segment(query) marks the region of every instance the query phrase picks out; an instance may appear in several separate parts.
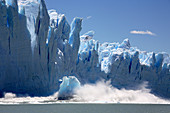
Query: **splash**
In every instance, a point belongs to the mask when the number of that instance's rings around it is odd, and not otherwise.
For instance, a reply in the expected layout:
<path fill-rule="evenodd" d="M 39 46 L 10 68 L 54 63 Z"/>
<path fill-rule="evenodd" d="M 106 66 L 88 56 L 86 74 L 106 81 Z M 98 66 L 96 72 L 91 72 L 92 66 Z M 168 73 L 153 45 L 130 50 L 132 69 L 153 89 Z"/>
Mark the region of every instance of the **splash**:
<path fill-rule="evenodd" d="M 144 83 L 140 85 L 138 90 L 134 90 L 118 89 L 114 87 L 110 84 L 110 81 L 105 82 L 104 80 L 99 82 L 98 82 L 95 84 L 87 84 L 76 90 L 76 94 L 72 100 L 74 101 L 83 102 L 87 102 L 108 103 L 138 103 L 163 104 L 170 104 L 170 102 L 169 100 L 165 100 L 158 97 L 150 93 L 150 90 L 146 88 L 147 86 L 147 82 L 144 82 Z"/>
<path fill-rule="evenodd" d="M 56 99 L 55 98 L 57 97 L 58 93 L 56 93 L 53 95 L 46 97 L 32 97 L 25 95 L 19 95 L 18 98 L 15 94 L 11 93 L 5 93 L 4 96 L 4 98 L 0 98 L 0 104 L 47 104 L 56 103 Z"/>
<path fill-rule="evenodd" d="M 151 93 L 150 94 L 150 89 L 147 89 L 147 82 L 145 82 L 138 87 L 138 90 L 134 90 L 118 89 L 114 87 L 110 84 L 110 81 L 106 81 L 102 80 L 103 81 L 100 81 L 95 84 L 86 84 L 75 90 L 75 94 L 72 99 L 68 100 L 57 100 L 58 96 L 58 92 L 57 92 L 53 95 L 46 97 L 35 97 L 23 96 L 23 95 L 18 97 L 14 94 L 10 93 L 6 93 L 4 94 L 4 98 L 0 98 L 0 104 L 45 104 L 64 103 L 122 103 L 141 104 L 170 104 L 170 100 L 166 100 L 156 96 Z"/>

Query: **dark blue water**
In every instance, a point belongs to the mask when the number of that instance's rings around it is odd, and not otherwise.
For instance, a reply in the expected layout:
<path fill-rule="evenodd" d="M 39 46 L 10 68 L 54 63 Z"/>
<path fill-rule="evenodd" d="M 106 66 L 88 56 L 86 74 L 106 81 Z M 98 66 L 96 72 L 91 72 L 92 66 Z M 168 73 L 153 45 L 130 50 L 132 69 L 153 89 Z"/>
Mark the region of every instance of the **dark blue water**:
<path fill-rule="evenodd" d="M 29 104 L 11 105 L 0 105 L 0 113 L 170 113 L 170 105 L 164 104 L 126 104 L 78 104 L 78 103 L 76 104 L 40 104 L 34 105 L 36 104 Z"/>

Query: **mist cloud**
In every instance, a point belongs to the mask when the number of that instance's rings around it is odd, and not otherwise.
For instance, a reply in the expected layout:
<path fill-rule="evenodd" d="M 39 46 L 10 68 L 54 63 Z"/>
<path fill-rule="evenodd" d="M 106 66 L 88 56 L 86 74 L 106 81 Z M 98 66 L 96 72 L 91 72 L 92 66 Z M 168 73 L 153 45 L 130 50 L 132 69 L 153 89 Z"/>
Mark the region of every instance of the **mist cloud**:
<path fill-rule="evenodd" d="M 170 101 L 161 99 L 161 98 L 154 96 L 156 95 L 151 94 L 149 89 L 145 88 L 147 87 L 147 83 L 146 82 L 140 85 L 139 88 L 141 89 L 135 90 L 118 89 L 114 87 L 113 88 L 109 81 L 105 82 L 104 81 L 100 81 L 95 84 L 87 84 L 83 86 L 79 89 L 76 90 L 76 94 L 74 99 L 72 99 L 76 101 L 87 102 L 93 102 L 110 103 L 149 103 L 158 104 L 169 103 L 170 105 Z"/>

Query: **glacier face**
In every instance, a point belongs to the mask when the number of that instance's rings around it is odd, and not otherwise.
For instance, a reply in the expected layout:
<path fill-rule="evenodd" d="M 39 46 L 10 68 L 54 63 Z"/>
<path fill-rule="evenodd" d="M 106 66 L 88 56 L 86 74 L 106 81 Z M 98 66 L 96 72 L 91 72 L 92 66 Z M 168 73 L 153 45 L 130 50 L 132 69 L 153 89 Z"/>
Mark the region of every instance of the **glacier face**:
<path fill-rule="evenodd" d="M 84 40 L 84 34 L 81 39 L 80 49 L 79 52 L 79 56 L 82 61 L 90 61 L 91 55 L 95 51 L 98 56 L 98 62 L 96 63 L 96 67 L 100 66 L 101 70 L 105 72 L 105 78 L 103 79 L 111 79 L 111 81 L 112 85 L 118 88 L 134 88 L 144 81 L 149 81 L 149 88 L 151 88 L 154 93 L 161 95 L 167 95 L 169 98 L 169 94 L 170 82 L 169 83 L 170 75 L 170 65 L 169 54 L 162 52 L 163 53 L 158 53 L 141 51 L 135 47 L 131 47 L 130 43 L 128 39 L 126 39 L 121 43 L 110 43 L 104 42 L 106 43 L 101 44 L 97 41 L 93 39 L 88 40 Z M 85 34 L 86 37 L 90 37 L 92 35 L 87 35 L 89 32 Z"/>
<path fill-rule="evenodd" d="M 151 88 L 152 92 L 161 96 L 170 98 L 170 58 L 168 53 L 158 53 L 141 51 L 135 47 L 131 47 L 129 40 L 125 39 L 122 43 L 108 43 L 106 42 L 102 44 L 93 39 L 94 35 L 94 31 L 90 31 L 81 36 L 80 35 L 82 19 L 80 18 L 75 18 L 71 24 L 68 23 L 64 14 L 59 14 L 54 10 L 47 11 L 44 0 L 0 0 L 0 73 L 0 93 L 1 97 L 4 92 L 10 92 L 18 94 L 28 94 L 31 96 L 47 96 L 59 90 L 59 79 L 63 78 L 65 75 L 74 76 L 78 78 L 82 84 L 87 83 L 94 83 L 100 79 L 111 80 L 111 84 L 115 87 L 132 89 L 144 81 L 148 81 L 149 88 Z"/>

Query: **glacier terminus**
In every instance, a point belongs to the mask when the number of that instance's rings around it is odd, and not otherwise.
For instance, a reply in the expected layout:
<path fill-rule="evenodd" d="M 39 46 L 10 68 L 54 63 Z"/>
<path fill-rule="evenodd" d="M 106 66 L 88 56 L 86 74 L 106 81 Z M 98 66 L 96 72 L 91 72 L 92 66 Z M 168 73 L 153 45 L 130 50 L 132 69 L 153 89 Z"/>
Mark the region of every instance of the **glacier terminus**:
<path fill-rule="evenodd" d="M 152 93 L 165 98 L 170 98 L 170 58 L 168 53 L 162 52 L 158 53 L 142 51 L 135 47 L 131 46 L 129 39 L 125 39 L 120 43 L 116 42 L 110 43 L 107 42 L 101 43 L 93 38 L 96 32 L 90 31 L 81 36 L 80 35 L 83 19 L 78 17 L 74 18 L 71 24 L 69 24 L 64 14 L 57 13 L 56 10 L 47 10 L 44 0 L 0 0 L 0 97 L 2 97 L 5 92 L 11 92 L 17 94 L 27 94 L 31 96 L 48 96 L 58 91 L 61 98 L 68 97 L 72 95 L 74 88 L 80 87 L 80 84 L 93 83 L 102 79 L 111 81 L 112 86 L 118 88 L 135 89 L 140 84 L 147 81 Z M 61 84 L 60 79 L 63 79 Z"/>

